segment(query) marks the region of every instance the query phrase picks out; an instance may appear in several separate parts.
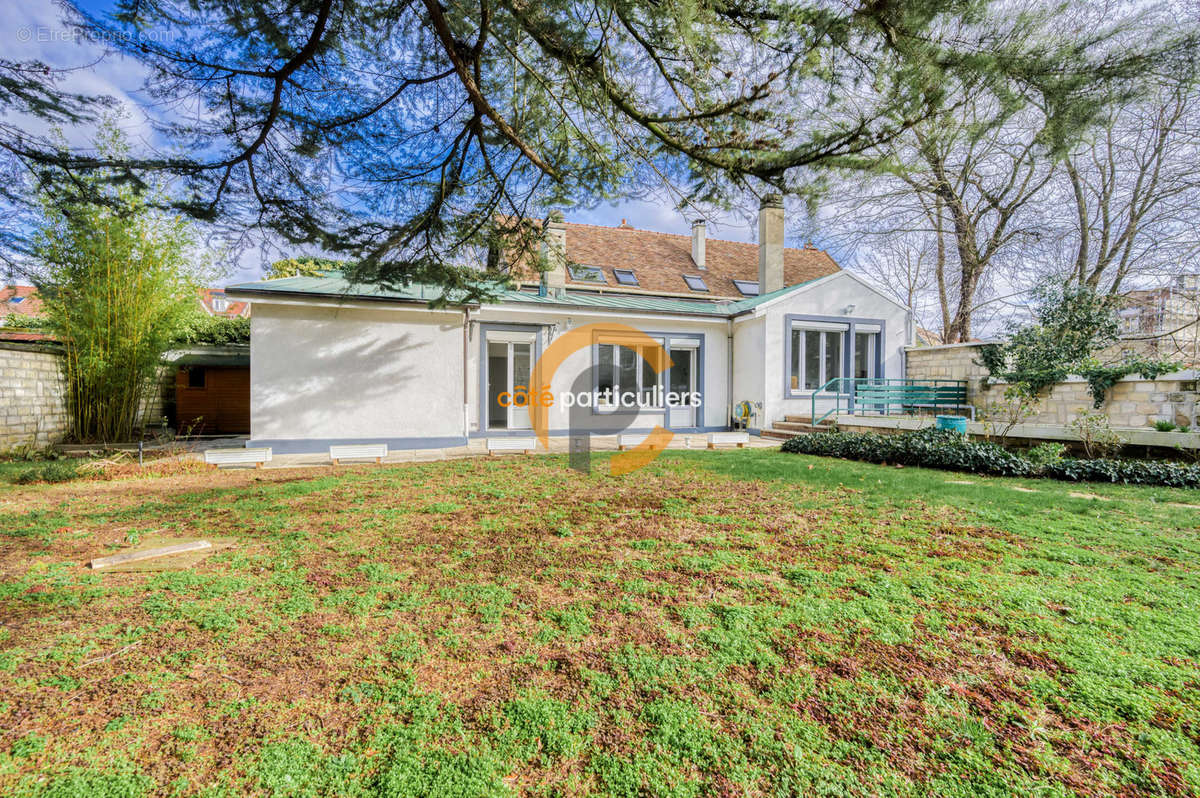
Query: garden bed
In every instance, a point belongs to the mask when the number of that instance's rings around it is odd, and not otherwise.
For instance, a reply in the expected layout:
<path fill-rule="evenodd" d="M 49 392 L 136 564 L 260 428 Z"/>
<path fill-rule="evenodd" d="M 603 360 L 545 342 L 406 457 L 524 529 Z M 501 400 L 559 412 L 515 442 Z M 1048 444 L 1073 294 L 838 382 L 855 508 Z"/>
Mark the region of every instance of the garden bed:
<path fill-rule="evenodd" d="M 1091 481 L 1200 489 L 1200 464 L 1184 464 L 1166 461 L 1100 458 L 1088 459 L 1046 455 L 1040 457 L 1007 449 L 995 443 L 974 441 L 959 433 L 927 427 L 893 434 L 850 432 L 835 429 L 795 437 L 784 442 L 780 450 L 788 453 L 827 456 L 873 463 L 919 466 L 997 476 L 1047 478 L 1069 481 Z"/>

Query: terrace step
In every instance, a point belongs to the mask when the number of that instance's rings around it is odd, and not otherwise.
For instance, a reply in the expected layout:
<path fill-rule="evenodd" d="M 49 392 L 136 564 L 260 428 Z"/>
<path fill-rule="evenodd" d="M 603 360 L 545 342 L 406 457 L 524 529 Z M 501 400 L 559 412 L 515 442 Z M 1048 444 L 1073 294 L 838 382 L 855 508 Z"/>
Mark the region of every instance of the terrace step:
<path fill-rule="evenodd" d="M 771 428 L 762 430 L 761 436 L 778 439 L 785 439 L 801 435 L 829 429 L 833 427 L 834 423 L 832 419 L 825 419 L 813 426 L 812 417 L 808 415 L 786 415 L 783 421 L 776 421 Z"/>

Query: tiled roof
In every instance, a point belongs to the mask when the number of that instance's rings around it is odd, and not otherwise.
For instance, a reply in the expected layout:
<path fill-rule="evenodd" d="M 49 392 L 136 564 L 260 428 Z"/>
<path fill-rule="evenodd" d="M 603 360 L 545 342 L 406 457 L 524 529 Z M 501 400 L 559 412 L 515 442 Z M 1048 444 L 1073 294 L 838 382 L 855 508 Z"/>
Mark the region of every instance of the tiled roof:
<path fill-rule="evenodd" d="M 214 300 L 225 299 L 224 289 L 214 288 L 199 289 L 199 299 L 203 309 L 211 315 L 229 318 L 235 318 L 249 315 L 249 303 L 238 300 L 228 299 L 226 308 L 219 310 L 214 306 Z"/>
<path fill-rule="evenodd" d="M 29 316 L 42 316 L 42 301 L 37 295 L 37 288 L 30 285 L 0 286 L 0 317 L 12 313 Z"/>
<path fill-rule="evenodd" d="M 0 287 L 0 318 L 10 313 L 39 317 L 43 315 L 42 301 L 35 286 L 19 285 Z M 203 309 L 211 315 L 234 318 L 248 315 L 250 306 L 247 302 L 230 300 L 225 310 L 221 311 L 214 310 L 212 299 L 224 297 L 224 290 L 219 288 L 199 289 L 198 299 Z"/>
<path fill-rule="evenodd" d="M 691 236 L 636 229 L 628 225 L 609 227 L 567 222 L 566 227 L 567 258 L 570 262 L 601 268 L 608 286 L 618 286 L 613 269 L 632 269 L 637 277 L 639 289 L 665 293 L 690 293 L 683 275 L 703 275 L 711 296 L 742 298 L 732 280 L 758 281 L 758 244 L 706 238 L 705 269 L 701 271 L 691 259 Z M 839 271 L 839 266 L 825 251 L 814 248 L 785 248 L 784 253 L 784 274 L 786 286 L 802 283 Z M 593 283 L 573 281 L 568 278 L 568 285 L 597 286 Z"/>
<path fill-rule="evenodd" d="M 551 294 L 543 296 L 532 290 L 508 290 L 500 292 L 495 301 L 499 304 L 524 304 L 554 307 L 591 308 L 625 311 L 706 316 L 713 318 L 725 318 L 747 312 L 759 305 L 795 290 L 805 283 L 800 283 L 765 295 L 733 301 L 713 301 L 680 299 L 628 293 L 601 293 L 569 290 L 558 296 Z M 371 285 L 350 283 L 340 272 L 331 271 L 320 277 L 297 277 L 231 285 L 225 289 L 232 295 L 252 298 L 256 296 L 302 296 L 425 304 L 442 296 L 441 288 L 417 284 L 398 290 L 390 290 Z M 450 304 L 457 304 L 452 296 Z"/>

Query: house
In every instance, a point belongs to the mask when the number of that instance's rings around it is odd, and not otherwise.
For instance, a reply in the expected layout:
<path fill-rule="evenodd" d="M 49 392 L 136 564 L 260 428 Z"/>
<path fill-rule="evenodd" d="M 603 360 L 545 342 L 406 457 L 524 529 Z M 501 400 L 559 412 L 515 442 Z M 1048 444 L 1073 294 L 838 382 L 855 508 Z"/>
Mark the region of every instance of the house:
<path fill-rule="evenodd" d="M 219 288 L 205 288 L 199 290 L 198 297 L 202 309 L 211 316 L 230 318 L 247 317 L 250 312 L 249 302 L 233 300 L 226 296 L 225 291 Z"/>
<path fill-rule="evenodd" d="M 1191 367 L 1200 366 L 1200 274 L 1185 274 L 1176 276 L 1169 286 L 1151 289 L 1130 291 L 1122 296 L 1122 306 L 1118 312 L 1122 340 L 1117 348 L 1124 353 L 1134 353 L 1157 358 L 1179 360 Z"/>
<path fill-rule="evenodd" d="M 30 285 L 8 285 L 0 287 L 0 321 L 10 314 L 35 318 L 42 316 L 42 303 L 35 286 Z"/>
<path fill-rule="evenodd" d="M 767 197 L 760 208 L 758 245 L 708 239 L 704 222 L 695 222 L 690 236 L 568 223 L 552 216 L 543 236 L 548 271 L 514 274 L 514 284 L 493 303 L 428 306 L 441 290 L 415 284 L 401 291 L 348 283 L 338 271 L 229 286 L 225 295 L 253 303 L 251 335 L 251 445 L 266 445 L 282 452 L 320 451 L 333 442 L 386 442 L 393 449 L 462 445 L 470 438 L 530 434 L 531 412 L 512 397 L 528 384 L 533 366 L 557 342 L 587 336 L 546 379 L 552 402 L 546 411 L 549 434 L 649 432 L 659 426 L 679 433 L 730 429 L 736 404 L 749 402 L 751 429 L 827 407 L 848 389 L 838 378 L 902 377 L 904 348 L 914 336 L 911 313 L 815 248 L 784 248 L 784 208 L 777 197 Z M 666 363 L 654 353 L 657 345 L 669 355 Z"/>

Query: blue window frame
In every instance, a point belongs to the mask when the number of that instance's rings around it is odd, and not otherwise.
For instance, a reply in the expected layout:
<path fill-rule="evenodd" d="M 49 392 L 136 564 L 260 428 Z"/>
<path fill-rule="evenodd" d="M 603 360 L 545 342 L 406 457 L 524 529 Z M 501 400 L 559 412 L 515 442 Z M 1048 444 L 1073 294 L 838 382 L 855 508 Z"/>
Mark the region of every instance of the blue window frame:
<path fill-rule="evenodd" d="M 875 379 L 884 377 L 885 322 L 881 319 L 786 314 L 784 334 L 783 395 L 785 399 L 807 397 L 835 378 Z M 836 391 L 847 392 L 852 383 L 846 379 L 821 394 L 831 396 Z"/>

